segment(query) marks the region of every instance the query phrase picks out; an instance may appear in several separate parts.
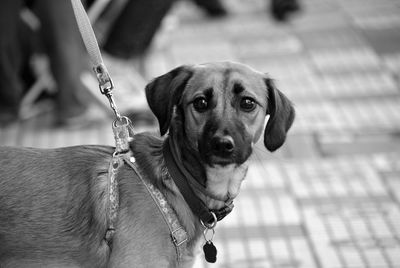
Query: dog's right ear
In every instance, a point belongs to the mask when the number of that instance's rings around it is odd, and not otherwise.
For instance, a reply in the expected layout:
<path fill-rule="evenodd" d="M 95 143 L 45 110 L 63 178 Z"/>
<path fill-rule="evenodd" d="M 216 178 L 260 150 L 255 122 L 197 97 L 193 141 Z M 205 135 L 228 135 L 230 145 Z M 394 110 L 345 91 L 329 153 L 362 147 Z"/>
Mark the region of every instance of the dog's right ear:
<path fill-rule="evenodd" d="M 167 73 L 152 80 L 145 88 L 147 101 L 151 110 L 157 118 L 159 123 L 161 137 L 168 131 L 170 124 L 174 106 L 178 104 L 181 100 L 182 94 L 188 81 L 193 74 L 191 67 L 185 65 L 176 68 Z"/>
<path fill-rule="evenodd" d="M 268 96 L 268 108 L 267 112 L 270 116 L 265 129 L 264 140 L 265 147 L 272 152 L 276 150 L 283 145 L 286 138 L 286 134 L 292 125 L 295 117 L 295 111 L 293 106 L 289 99 L 281 92 L 276 88 L 271 78 L 265 78 L 265 82 L 269 93 Z"/>

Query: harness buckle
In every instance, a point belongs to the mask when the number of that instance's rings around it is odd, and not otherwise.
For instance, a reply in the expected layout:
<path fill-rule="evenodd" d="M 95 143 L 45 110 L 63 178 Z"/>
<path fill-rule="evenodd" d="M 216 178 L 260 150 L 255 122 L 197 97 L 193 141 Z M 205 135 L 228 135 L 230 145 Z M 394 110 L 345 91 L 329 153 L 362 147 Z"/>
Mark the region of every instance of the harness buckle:
<path fill-rule="evenodd" d="M 174 244 L 178 247 L 180 246 L 188 240 L 186 231 L 181 227 L 179 227 L 171 232 L 172 239 Z"/>
<path fill-rule="evenodd" d="M 125 116 L 121 116 L 120 120 L 115 120 L 112 125 L 113 132 L 116 145 L 115 154 L 127 152 L 129 151 L 129 142 L 133 140 L 134 132 L 134 131 L 131 120 Z"/>

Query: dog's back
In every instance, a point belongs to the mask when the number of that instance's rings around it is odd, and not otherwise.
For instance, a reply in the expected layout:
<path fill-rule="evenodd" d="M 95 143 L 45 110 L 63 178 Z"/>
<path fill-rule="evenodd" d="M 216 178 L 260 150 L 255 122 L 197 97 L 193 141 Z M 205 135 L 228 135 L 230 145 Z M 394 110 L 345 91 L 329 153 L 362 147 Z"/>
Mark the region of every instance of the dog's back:
<path fill-rule="evenodd" d="M 101 189 L 93 188 L 94 180 L 101 180 L 102 174 L 106 173 L 113 148 L 102 146 L 78 146 L 56 149 L 44 149 L 0 147 L 0 262 L 11 267 L 27 266 L 34 267 L 51 266 L 54 259 L 59 263 L 62 258 L 69 255 L 74 259 L 79 259 L 79 254 L 88 250 L 98 252 L 92 252 L 97 259 L 81 261 L 100 264 L 107 254 L 107 247 L 100 244 L 103 237 L 95 237 L 103 232 L 91 233 L 90 228 L 95 225 L 103 226 L 106 219 L 93 214 L 97 209 L 92 206 L 102 206 L 101 202 L 97 202 L 102 194 Z M 71 265 L 71 261 L 65 258 L 65 263 Z M 88 258 L 87 254 L 81 258 Z M 35 264 L 34 260 L 41 260 Z"/>

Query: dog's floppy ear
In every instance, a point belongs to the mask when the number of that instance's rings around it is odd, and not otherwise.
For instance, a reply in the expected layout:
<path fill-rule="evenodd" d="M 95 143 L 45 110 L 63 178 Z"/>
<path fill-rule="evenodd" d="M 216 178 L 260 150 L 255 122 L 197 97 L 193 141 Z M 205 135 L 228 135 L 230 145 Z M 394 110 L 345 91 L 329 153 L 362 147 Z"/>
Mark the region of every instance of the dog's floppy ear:
<path fill-rule="evenodd" d="M 272 152 L 282 146 L 286 138 L 286 134 L 291 126 L 293 122 L 295 115 L 295 111 L 289 99 L 281 92 L 276 88 L 271 78 L 265 78 L 266 86 L 268 90 L 268 106 L 267 113 L 270 117 L 266 126 L 264 136 L 264 144 L 267 149 Z"/>
<path fill-rule="evenodd" d="M 184 89 L 192 74 L 192 69 L 188 66 L 180 66 L 163 75 L 152 80 L 145 88 L 147 101 L 150 108 L 158 120 L 160 128 L 160 134 L 163 135 L 168 131 L 170 124 L 174 106 L 179 103 Z"/>

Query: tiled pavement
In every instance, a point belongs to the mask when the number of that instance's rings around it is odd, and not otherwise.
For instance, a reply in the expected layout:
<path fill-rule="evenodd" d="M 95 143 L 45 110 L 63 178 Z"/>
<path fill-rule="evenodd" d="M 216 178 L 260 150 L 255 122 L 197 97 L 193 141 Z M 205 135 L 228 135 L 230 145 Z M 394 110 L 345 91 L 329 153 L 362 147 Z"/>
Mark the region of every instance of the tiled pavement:
<path fill-rule="evenodd" d="M 257 148 L 249 174 L 232 214 L 217 226 L 215 242 L 219 252 L 217 265 L 208 265 L 199 257 L 195 267 L 330 268 L 398 268 L 400 264 L 400 0 L 302 0 L 303 12 L 286 24 L 277 24 L 265 13 L 267 0 L 226 0 L 231 16 L 221 20 L 208 21 L 189 3 L 181 3 L 174 10 L 164 30 L 159 33 L 156 44 L 146 60 L 148 78 L 164 73 L 179 64 L 221 60 L 231 60 L 244 62 L 275 77 L 278 87 L 294 101 L 297 112 L 297 118 L 284 147 L 276 154 L 269 154 L 261 145 Z M 0 144 L 47 147 L 89 143 L 113 143 L 109 122 L 83 130 L 48 129 L 45 116 L 27 122 L 0 129 Z"/>

